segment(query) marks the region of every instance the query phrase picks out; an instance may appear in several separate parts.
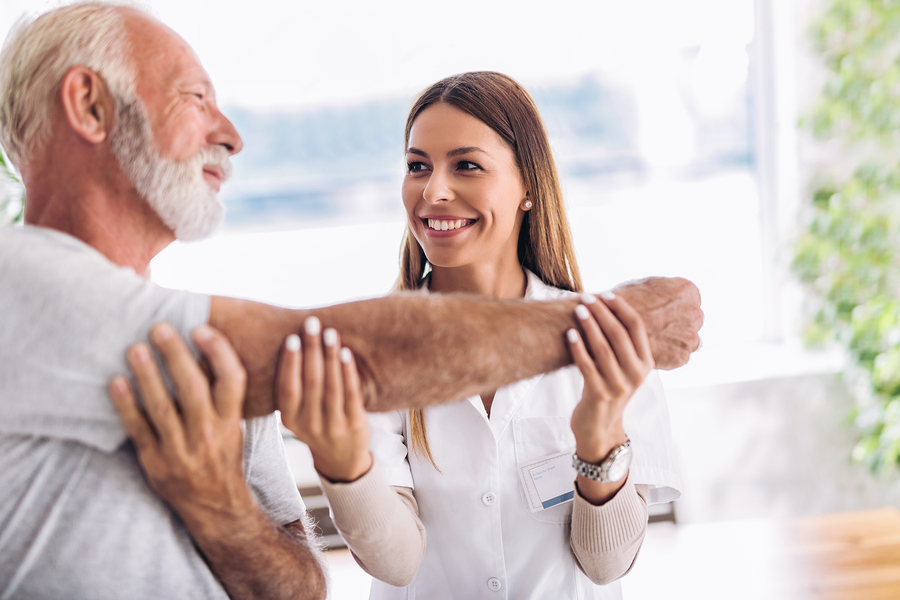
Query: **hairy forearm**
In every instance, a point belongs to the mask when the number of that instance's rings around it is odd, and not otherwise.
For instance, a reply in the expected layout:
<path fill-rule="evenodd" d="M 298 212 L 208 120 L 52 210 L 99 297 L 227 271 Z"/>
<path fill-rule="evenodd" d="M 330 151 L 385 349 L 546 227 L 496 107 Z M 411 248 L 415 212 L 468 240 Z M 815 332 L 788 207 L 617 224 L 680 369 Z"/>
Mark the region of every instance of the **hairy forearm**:
<path fill-rule="evenodd" d="M 245 417 L 262 415 L 274 411 L 273 386 L 277 355 L 286 335 L 299 332 L 306 317 L 319 316 L 324 326 L 339 330 L 344 344 L 355 352 L 367 408 L 379 411 L 441 403 L 492 390 L 512 382 L 563 367 L 572 361 L 564 335 L 568 328 L 577 326 L 573 313 L 577 300 L 571 299 L 545 302 L 499 301 L 467 296 L 408 293 L 308 310 L 292 310 L 246 301 L 214 296 L 209 323 L 229 336 L 245 364 L 249 376 Z M 657 368 L 671 369 L 683 365 L 699 344 L 698 332 L 703 321 L 699 292 L 691 282 L 678 278 L 650 278 L 615 288 L 643 318 Z"/>
<path fill-rule="evenodd" d="M 455 400 L 571 364 L 571 359 L 563 333 L 576 324 L 573 314 L 577 299 L 547 302 L 497 301 L 453 295 L 396 294 L 387 297 L 309 310 L 288 310 L 251 302 L 217 297 L 213 299 L 210 324 L 229 336 L 245 364 L 248 373 L 247 416 L 264 414 L 273 410 L 272 392 L 277 355 L 285 336 L 299 331 L 306 316 L 316 315 L 325 327 L 333 327 L 341 333 L 343 343 L 354 351 L 361 378 L 367 408 L 378 411 L 421 406 Z"/>
<path fill-rule="evenodd" d="M 260 510 L 242 516 L 238 522 L 210 521 L 193 523 L 189 520 L 185 522 L 191 536 L 232 599 L 325 599 L 327 591 L 327 583 L 319 551 L 307 538 L 303 524 L 299 521 L 283 526 L 274 525 Z"/>

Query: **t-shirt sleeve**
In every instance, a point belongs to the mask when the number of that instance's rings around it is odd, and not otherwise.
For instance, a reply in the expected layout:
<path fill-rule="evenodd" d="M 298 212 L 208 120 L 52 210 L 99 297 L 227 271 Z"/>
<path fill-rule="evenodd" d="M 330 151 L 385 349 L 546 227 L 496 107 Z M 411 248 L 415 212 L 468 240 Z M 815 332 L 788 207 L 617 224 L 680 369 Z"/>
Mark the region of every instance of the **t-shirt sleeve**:
<path fill-rule="evenodd" d="M 186 339 L 192 329 L 208 321 L 210 298 L 204 295 L 162 288 L 128 270 L 112 263 L 96 250 L 69 235 L 47 229 L 27 226 L 23 228 L 5 228 L 0 234 L 0 421 L 0 432 L 73 440 L 107 452 L 115 450 L 127 437 L 107 394 L 107 382 L 115 375 L 129 373 L 124 354 L 131 344 L 146 338 L 152 325 L 168 320 Z"/>
<path fill-rule="evenodd" d="M 288 464 L 280 428 L 278 415 L 272 414 L 244 421 L 244 474 L 252 493 L 260 506 L 273 522 L 283 525 L 299 520 L 305 515 L 306 509 Z"/>

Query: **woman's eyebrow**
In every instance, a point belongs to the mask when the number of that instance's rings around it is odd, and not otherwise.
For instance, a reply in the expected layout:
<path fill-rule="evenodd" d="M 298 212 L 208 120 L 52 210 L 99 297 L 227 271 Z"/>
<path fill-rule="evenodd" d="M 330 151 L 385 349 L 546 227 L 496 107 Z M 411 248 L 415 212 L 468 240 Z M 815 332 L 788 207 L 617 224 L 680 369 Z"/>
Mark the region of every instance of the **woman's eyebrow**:
<path fill-rule="evenodd" d="M 448 156 L 451 157 L 458 156 L 463 154 L 467 154 L 473 152 L 478 152 L 488 154 L 486 151 L 478 147 L 471 146 L 469 147 L 463 147 L 452 150 L 448 152 Z"/>
<path fill-rule="evenodd" d="M 490 155 L 489 153 L 478 147 L 471 146 L 469 147 L 463 147 L 452 150 L 447 153 L 447 157 L 453 157 L 473 152 L 478 152 Z M 409 147 L 407 151 L 408 154 L 413 154 L 428 158 L 428 154 L 424 151 L 414 147 Z"/>

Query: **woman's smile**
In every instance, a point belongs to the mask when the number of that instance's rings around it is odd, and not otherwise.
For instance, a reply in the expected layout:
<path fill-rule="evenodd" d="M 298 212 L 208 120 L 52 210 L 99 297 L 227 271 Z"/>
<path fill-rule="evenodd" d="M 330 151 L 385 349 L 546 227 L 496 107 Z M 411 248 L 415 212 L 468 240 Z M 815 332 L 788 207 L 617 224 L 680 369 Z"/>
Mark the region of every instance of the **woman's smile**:
<path fill-rule="evenodd" d="M 430 237 L 437 238 L 444 238 L 460 234 L 470 229 L 479 219 L 448 217 L 426 217 L 421 219 L 425 228 L 425 234 Z"/>

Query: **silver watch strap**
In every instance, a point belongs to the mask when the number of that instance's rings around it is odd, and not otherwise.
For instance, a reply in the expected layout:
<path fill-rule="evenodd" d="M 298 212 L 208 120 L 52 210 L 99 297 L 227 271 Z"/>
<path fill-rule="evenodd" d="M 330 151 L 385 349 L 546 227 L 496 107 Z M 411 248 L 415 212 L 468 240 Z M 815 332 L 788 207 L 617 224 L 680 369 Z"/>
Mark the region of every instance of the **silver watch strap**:
<path fill-rule="evenodd" d="M 600 482 L 608 482 L 609 480 L 607 475 L 609 468 L 620 454 L 629 450 L 631 445 L 630 439 L 626 437 L 626 442 L 615 448 L 598 464 L 589 463 L 582 460 L 577 454 L 573 453 L 573 458 L 572 465 L 576 472 L 586 478 Z"/>

